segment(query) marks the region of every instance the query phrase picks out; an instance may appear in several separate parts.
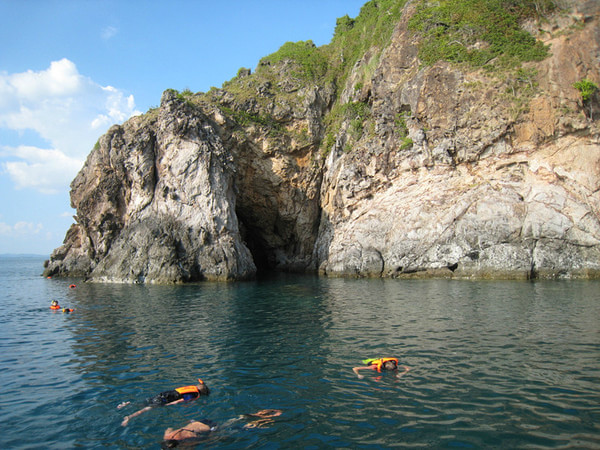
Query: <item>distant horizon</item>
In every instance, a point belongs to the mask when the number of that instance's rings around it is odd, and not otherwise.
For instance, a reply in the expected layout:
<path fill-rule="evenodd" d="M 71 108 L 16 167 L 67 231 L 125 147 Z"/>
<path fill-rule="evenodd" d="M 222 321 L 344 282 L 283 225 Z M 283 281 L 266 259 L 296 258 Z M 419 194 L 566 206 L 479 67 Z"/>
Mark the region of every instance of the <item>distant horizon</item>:
<path fill-rule="evenodd" d="M 50 255 L 33 253 L 0 253 L 0 257 L 40 257 L 49 258 Z"/>

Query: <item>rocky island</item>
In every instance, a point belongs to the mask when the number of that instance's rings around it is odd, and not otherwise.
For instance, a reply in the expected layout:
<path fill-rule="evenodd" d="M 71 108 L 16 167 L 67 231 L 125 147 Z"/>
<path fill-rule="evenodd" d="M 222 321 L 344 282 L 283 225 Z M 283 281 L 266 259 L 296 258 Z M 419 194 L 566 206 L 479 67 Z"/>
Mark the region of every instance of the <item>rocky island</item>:
<path fill-rule="evenodd" d="M 358 16 L 338 18 L 332 43 L 318 48 L 310 41 L 284 44 L 278 52 L 263 58 L 253 72 L 242 67 L 235 78 L 206 93 L 166 90 L 158 107 L 111 128 L 99 140 L 71 185 L 71 203 L 77 215 L 62 244 L 46 263 L 44 275 L 84 277 L 92 281 L 164 283 L 249 279 L 264 271 L 316 273 L 328 276 L 498 278 L 598 278 L 600 274 L 600 79 L 600 2 L 594 1 L 457 0 L 433 3 L 422 0 L 369 0 Z"/>

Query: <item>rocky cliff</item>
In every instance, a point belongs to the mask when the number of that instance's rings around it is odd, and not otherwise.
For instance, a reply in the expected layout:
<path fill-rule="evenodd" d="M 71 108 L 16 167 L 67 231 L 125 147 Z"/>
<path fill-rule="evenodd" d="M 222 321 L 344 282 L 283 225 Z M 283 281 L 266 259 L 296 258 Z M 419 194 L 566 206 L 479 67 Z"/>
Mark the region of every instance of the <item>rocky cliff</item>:
<path fill-rule="evenodd" d="M 490 62 L 480 66 L 442 59 L 426 63 L 423 51 L 426 34 L 410 20 L 423 12 L 424 2 L 369 1 L 357 19 L 340 18 L 332 45 L 315 49 L 311 42 L 284 45 L 279 52 L 263 59 L 254 73 L 244 68 L 221 88 L 204 93 L 165 91 L 159 108 L 114 127 L 101 137 L 71 186 L 71 201 L 78 214 L 62 245 L 52 253 L 44 274 L 78 276 L 100 281 L 139 282 L 183 282 L 210 279 L 247 279 L 262 270 L 313 272 L 333 276 L 533 278 L 537 277 L 600 277 L 600 101 L 597 91 L 585 102 L 573 84 L 584 79 L 600 82 L 600 4 L 595 1 L 574 1 L 539 17 L 522 17 L 518 26 L 549 48 L 547 56 L 523 61 L 517 68 L 490 70 Z M 351 58 L 345 42 L 366 18 L 378 14 L 375 30 L 388 29 Z M 458 42 L 469 49 L 485 49 L 489 42 Z"/>

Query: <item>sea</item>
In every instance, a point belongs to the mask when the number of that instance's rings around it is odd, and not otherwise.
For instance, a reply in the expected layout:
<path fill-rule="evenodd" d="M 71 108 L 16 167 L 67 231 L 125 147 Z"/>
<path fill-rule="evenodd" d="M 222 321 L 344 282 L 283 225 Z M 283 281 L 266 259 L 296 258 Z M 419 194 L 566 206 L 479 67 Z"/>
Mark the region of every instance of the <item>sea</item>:
<path fill-rule="evenodd" d="M 206 420 L 214 430 L 185 445 L 189 448 L 241 449 L 534 448 L 600 449 L 600 281 L 493 281 L 346 279 L 281 274 L 246 282 L 206 283 L 171 286 L 86 283 L 80 279 L 42 278 L 43 257 L 3 256 L 0 260 L 0 449 L 160 449 L 165 429 L 185 427 L 192 420 Z M 145 399 L 160 392 L 195 383 L 199 377 L 210 387 L 210 395 L 188 403 L 154 408 L 122 425 L 123 418 L 144 406 Z M 390 372 L 362 371 L 362 380 L 353 371 L 365 358 L 396 357 L 412 370 L 398 379 Z M 257 423 L 248 415 L 264 409 L 279 409 L 282 415 Z M 52 299 L 75 311 L 68 313 L 48 309 Z"/>

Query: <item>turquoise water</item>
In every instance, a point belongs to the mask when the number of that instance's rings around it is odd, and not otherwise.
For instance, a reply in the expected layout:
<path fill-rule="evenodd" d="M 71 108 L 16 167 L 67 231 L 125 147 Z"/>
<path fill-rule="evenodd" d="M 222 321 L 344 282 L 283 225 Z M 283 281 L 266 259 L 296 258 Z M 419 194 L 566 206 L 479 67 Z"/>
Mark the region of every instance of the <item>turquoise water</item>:
<path fill-rule="evenodd" d="M 189 420 L 207 418 L 221 424 L 242 414 L 273 407 L 284 411 L 268 428 L 242 429 L 243 421 L 220 427 L 199 444 L 203 448 L 457 448 L 600 448 L 600 282 L 502 282 L 355 280 L 286 276 L 253 282 L 223 284 L 213 283 L 175 287 L 86 284 L 80 281 L 40 278 L 42 258 L 1 258 L 0 263 L 0 296 L 4 313 L 0 318 L 0 448 L 159 448 L 165 428 L 184 426 Z M 162 391 L 193 383 L 200 376 L 211 387 L 211 395 L 188 404 L 157 408 L 131 420 L 127 427 L 119 426 L 124 415 L 134 412 L 145 398 Z M 368 374 L 360 381 L 351 370 L 362 358 L 396 355 L 414 370 L 398 380 L 389 375 Z M 48 307 L 52 299 L 77 310 L 71 314 L 52 312 Z M 122 410 L 115 408 L 123 401 L 133 402 Z"/>

